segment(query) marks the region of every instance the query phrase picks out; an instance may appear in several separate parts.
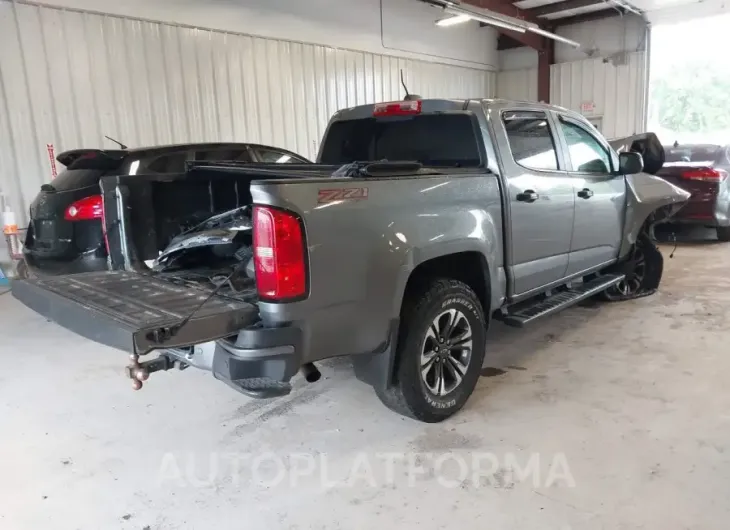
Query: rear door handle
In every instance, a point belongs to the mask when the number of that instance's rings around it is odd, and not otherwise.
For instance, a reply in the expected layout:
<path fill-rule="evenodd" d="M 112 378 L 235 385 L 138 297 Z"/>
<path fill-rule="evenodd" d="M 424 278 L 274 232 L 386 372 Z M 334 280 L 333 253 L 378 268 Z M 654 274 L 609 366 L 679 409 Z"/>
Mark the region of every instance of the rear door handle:
<path fill-rule="evenodd" d="M 533 190 L 526 190 L 521 193 L 517 194 L 516 200 L 518 201 L 532 203 L 539 199 L 539 195 Z"/>
<path fill-rule="evenodd" d="M 594 194 L 590 189 L 586 188 L 584 188 L 584 189 L 578 192 L 577 194 L 580 198 L 587 199 L 591 198 Z"/>

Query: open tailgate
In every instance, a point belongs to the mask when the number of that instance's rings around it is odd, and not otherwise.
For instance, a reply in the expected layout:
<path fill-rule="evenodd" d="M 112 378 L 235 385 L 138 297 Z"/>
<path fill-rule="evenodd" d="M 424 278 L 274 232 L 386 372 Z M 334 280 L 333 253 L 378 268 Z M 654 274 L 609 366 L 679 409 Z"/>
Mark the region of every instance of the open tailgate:
<path fill-rule="evenodd" d="M 258 308 L 253 304 L 220 295 L 213 295 L 199 310 L 195 311 L 211 292 L 203 288 L 179 284 L 157 277 L 126 271 L 102 271 L 65 276 L 14 281 L 12 285 L 13 296 L 27 306 L 45 317 L 82 336 L 108 346 L 141 355 L 155 349 L 187 346 L 221 338 L 232 334 L 258 321 Z M 183 327 L 178 325 L 194 311 L 196 312 Z"/>

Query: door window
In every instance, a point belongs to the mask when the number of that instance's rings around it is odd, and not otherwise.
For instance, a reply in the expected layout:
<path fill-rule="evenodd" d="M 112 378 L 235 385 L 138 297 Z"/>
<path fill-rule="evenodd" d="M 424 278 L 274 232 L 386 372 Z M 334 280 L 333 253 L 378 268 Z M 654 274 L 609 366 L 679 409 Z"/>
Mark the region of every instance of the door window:
<path fill-rule="evenodd" d="M 558 170 L 558 162 L 555 144 L 546 113 L 537 111 L 521 111 L 503 113 L 503 120 L 512 154 L 516 163 L 524 167 L 531 169 L 550 171 Z"/>
<path fill-rule="evenodd" d="M 572 164 L 573 172 L 606 174 L 611 172 L 611 161 L 608 150 L 590 133 L 585 129 L 573 123 L 566 121 L 561 118 L 560 123 L 562 131 L 567 143 Z"/>

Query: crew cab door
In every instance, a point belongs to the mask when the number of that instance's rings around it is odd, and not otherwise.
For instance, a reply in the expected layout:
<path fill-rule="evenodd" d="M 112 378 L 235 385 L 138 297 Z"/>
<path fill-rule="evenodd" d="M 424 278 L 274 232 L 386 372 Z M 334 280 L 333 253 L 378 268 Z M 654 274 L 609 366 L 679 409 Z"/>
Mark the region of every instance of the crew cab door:
<path fill-rule="evenodd" d="M 625 217 L 626 189 L 625 179 L 614 171 L 618 169 L 618 159 L 606 140 L 587 123 L 570 116 L 557 113 L 556 118 L 560 140 L 564 148 L 568 173 L 571 177 L 575 199 L 575 213 L 568 266 L 566 274 L 572 275 L 608 264 L 617 258 L 622 238 L 623 222 Z"/>
<path fill-rule="evenodd" d="M 564 161 L 554 130 L 555 124 L 550 115 L 543 110 L 502 110 L 499 126 L 494 128 L 500 148 L 502 165 L 507 186 L 509 217 L 508 230 L 509 266 L 511 270 L 513 296 L 527 295 L 560 280 L 565 276 L 570 248 L 573 223 L 575 198 L 572 180 L 563 169 Z"/>

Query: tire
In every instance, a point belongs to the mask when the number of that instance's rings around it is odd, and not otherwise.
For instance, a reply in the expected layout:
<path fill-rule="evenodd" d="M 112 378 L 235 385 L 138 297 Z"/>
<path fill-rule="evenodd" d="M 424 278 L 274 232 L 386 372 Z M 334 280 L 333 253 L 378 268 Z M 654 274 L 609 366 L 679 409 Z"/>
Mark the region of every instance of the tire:
<path fill-rule="evenodd" d="M 433 279 L 418 289 L 412 290 L 404 303 L 395 359 L 395 382 L 391 387 L 378 391 L 378 396 L 384 404 L 397 413 L 428 423 L 435 423 L 447 419 L 462 408 L 472 393 L 479 379 L 486 348 L 485 344 L 487 327 L 484 311 L 477 296 L 467 284 L 451 279 Z M 444 342 L 451 346 L 439 347 L 437 336 L 452 337 Z M 422 376 L 423 359 L 431 359 L 426 361 L 427 376 Z M 440 323 L 446 323 L 438 334 L 433 331 Z M 464 339 L 470 331 L 470 347 L 459 347 L 469 343 L 469 339 Z M 449 331 L 449 324 L 452 319 L 456 320 Z M 455 373 L 461 374 L 460 380 Z M 450 391 L 449 386 L 456 384 Z M 424 350 L 430 350 L 424 356 Z M 439 368 L 442 375 L 438 377 Z"/>
<path fill-rule="evenodd" d="M 728 227 L 716 227 L 716 231 L 717 237 L 719 241 L 726 242 L 730 241 L 730 226 Z"/>
<path fill-rule="evenodd" d="M 600 297 L 606 301 L 621 301 L 628 300 L 654 293 L 659 286 L 663 273 L 663 257 L 659 249 L 648 235 L 642 233 L 628 258 L 617 266 L 614 271 L 627 275 L 625 280 L 601 293 Z M 640 256 L 641 268 L 640 277 L 638 277 L 637 263 L 635 259 Z"/>

